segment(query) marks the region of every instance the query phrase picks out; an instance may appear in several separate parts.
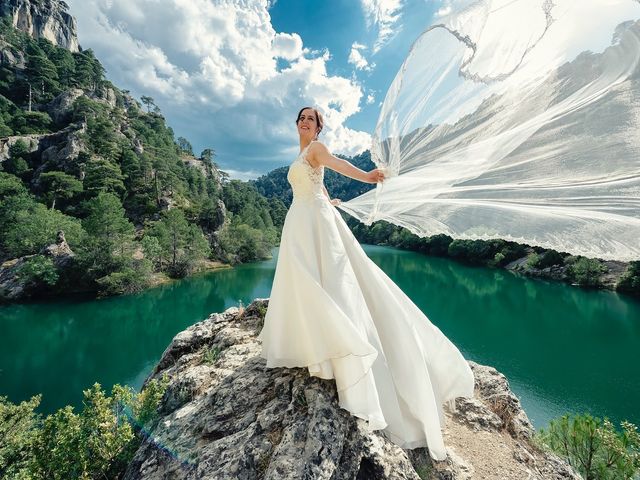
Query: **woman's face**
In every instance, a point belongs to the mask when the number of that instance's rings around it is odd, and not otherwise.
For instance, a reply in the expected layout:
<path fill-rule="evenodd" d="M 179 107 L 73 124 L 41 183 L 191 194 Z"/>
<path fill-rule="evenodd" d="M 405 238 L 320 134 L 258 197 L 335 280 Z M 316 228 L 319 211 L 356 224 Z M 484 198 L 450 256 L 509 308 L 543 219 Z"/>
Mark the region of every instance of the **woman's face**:
<path fill-rule="evenodd" d="M 299 116 L 297 126 L 299 135 L 302 137 L 306 137 L 315 138 L 318 129 L 318 125 L 317 120 L 315 113 L 312 109 L 304 109 Z"/>

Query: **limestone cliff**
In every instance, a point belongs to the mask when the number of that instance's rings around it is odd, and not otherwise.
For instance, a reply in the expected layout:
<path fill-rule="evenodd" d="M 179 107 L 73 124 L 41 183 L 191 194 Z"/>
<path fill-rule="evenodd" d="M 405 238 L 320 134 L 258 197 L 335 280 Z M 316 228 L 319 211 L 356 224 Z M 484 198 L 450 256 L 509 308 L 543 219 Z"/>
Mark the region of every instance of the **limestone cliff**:
<path fill-rule="evenodd" d="M 46 38 L 54 44 L 74 52 L 80 51 L 77 37 L 76 20 L 67 12 L 68 6 L 65 2 L 57 0 L 0 0 L 0 16 L 7 16 L 12 19 L 13 26 L 35 38 Z"/>
<path fill-rule="evenodd" d="M 124 479 L 333 479 L 579 479 L 570 467 L 554 455 L 538 450 L 530 441 L 533 429 L 517 398 L 510 390 L 506 378 L 493 368 L 470 362 L 476 379 L 476 399 L 457 399 L 456 412 L 447 412 L 447 424 L 444 433 L 449 458 L 441 462 L 432 462 L 426 449 L 404 450 L 387 440 L 381 432 L 367 433 L 363 421 L 338 406 L 335 381 L 310 377 L 305 368 L 286 368 L 266 369 L 257 335 L 261 328 L 268 300 L 258 299 L 241 312 L 235 307 L 216 314 L 176 335 L 147 381 L 167 374 L 171 381 L 161 404 L 161 415 L 127 469 Z"/>

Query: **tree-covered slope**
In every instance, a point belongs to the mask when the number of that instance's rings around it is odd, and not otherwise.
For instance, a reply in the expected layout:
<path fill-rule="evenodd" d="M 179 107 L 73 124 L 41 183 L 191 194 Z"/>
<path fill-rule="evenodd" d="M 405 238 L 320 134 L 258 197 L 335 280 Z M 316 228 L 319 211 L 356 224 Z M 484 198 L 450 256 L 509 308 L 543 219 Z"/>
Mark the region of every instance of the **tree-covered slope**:
<path fill-rule="evenodd" d="M 125 90 L 121 90 L 106 79 L 104 69 L 91 50 L 72 52 L 14 29 L 8 16 L 0 19 L 0 224 L 0 261 L 6 263 L 0 273 L 0 298 L 13 299 L 35 294 L 58 293 L 81 290 L 112 294 L 138 290 L 157 280 L 157 273 L 180 278 L 201 267 L 206 259 L 230 263 L 265 258 L 276 243 L 283 216 L 282 206 L 264 199 L 251 184 L 229 180 L 214 162 L 215 151 L 209 147 L 196 157 L 188 140 L 176 137 L 151 97 L 143 97 L 139 103 Z M 63 261 L 43 249 L 57 241 L 66 245 L 58 250 L 71 253 Z M 273 210 L 280 219 L 270 218 Z"/>

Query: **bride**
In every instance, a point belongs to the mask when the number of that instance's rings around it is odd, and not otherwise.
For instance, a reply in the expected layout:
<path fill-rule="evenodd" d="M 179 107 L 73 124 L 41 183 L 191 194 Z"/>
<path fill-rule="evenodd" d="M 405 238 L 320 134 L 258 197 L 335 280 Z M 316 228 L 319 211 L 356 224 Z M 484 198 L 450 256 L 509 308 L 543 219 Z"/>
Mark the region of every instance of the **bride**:
<path fill-rule="evenodd" d="M 369 431 L 381 430 L 388 439 L 406 450 L 426 446 L 433 460 L 445 460 L 446 452 L 441 431 L 445 422 L 443 404 L 448 403 L 452 408 L 455 397 L 473 397 L 474 375 L 461 353 L 409 298 L 365 253 L 335 208 L 339 200 L 331 200 L 323 183 L 325 167 L 362 182 L 376 183 L 385 179 L 381 169 L 365 172 L 347 161 L 333 156 L 317 138 L 323 127 L 323 117 L 316 108 L 305 107 L 298 114 L 296 122 L 301 152 L 289 167 L 287 177 L 293 192 L 293 200 L 285 218 L 273 284 L 263 327 L 258 337 L 262 342 L 262 357 L 266 359 L 266 367 L 307 367 L 310 375 L 326 379 L 335 379 L 340 406 L 366 422 Z"/>

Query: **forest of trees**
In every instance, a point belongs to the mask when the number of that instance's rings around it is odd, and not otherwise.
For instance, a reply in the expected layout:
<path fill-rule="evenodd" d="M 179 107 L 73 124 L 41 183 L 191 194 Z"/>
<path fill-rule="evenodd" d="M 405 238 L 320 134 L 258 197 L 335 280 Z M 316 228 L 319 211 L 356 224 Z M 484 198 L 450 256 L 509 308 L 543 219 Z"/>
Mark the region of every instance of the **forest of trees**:
<path fill-rule="evenodd" d="M 9 138 L 7 158 L 0 165 L 0 261 L 28 256 L 18 272 L 28 290 L 42 295 L 64 293 L 81 289 L 107 295 L 137 291 L 149 286 L 155 273 L 180 278 L 199 268 L 206 259 L 234 264 L 268 257 L 277 240 L 284 216 L 285 207 L 280 200 L 267 200 L 250 184 L 228 180 L 228 175 L 217 168 L 214 148 L 206 148 L 197 158 L 187 138 L 176 137 L 151 96 L 143 96 L 140 103 L 105 79 L 105 70 L 90 49 L 72 53 L 44 39 L 36 40 L 14 29 L 7 18 L 0 20 L 0 39 L 16 61 L 0 65 L 0 137 Z M 74 260 L 63 268 L 41 252 L 44 247 L 55 242 L 60 229 L 75 255 Z M 34 135 L 49 136 L 46 150 L 30 144 Z M 61 110 L 59 99 L 66 96 L 75 100 L 67 110 Z M 70 147 L 78 149 L 74 154 L 64 154 Z"/>

